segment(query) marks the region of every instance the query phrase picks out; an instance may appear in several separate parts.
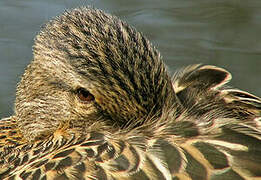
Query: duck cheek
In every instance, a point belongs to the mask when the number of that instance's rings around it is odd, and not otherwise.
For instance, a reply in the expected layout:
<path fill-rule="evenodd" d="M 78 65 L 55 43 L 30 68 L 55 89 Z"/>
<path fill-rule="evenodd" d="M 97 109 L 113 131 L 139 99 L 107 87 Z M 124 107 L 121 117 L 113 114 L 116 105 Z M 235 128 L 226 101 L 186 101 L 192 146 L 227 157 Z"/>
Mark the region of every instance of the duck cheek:
<path fill-rule="evenodd" d="M 94 113 L 97 112 L 97 109 L 94 104 L 95 104 L 95 102 L 85 103 L 84 104 L 81 100 L 80 101 L 78 97 L 75 97 L 73 102 L 74 102 L 71 106 L 72 113 L 74 117 L 70 119 L 81 119 L 85 118 L 86 119 L 87 117 L 87 120 L 89 116 Z"/>

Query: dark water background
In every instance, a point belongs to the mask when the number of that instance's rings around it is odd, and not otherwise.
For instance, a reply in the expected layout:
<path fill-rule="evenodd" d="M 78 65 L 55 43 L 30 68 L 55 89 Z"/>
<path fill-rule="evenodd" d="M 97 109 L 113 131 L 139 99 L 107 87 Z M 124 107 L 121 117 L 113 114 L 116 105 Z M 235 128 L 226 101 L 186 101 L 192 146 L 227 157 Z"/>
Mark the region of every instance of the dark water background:
<path fill-rule="evenodd" d="M 119 0 L 95 0 L 89 1 L 85 0 L 0 0 L 0 118 L 11 115 L 13 111 L 13 105 L 16 85 L 26 66 L 32 58 L 32 51 L 33 39 L 43 24 L 53 17 L 62 13 L 65 9 L 88 5 L 105 10 L 105 11 L 118 16 L 144 33 L 161 52 L 164 60 L 172 73 L 178 68 L 191 64 L 199 63 L 215 65 L 222 67 L 230 71 L 233 76 L 232 85 L 241 89 L 246 90 L 261 97 L 261 0 L 131 0 L 127 1 Z"/>

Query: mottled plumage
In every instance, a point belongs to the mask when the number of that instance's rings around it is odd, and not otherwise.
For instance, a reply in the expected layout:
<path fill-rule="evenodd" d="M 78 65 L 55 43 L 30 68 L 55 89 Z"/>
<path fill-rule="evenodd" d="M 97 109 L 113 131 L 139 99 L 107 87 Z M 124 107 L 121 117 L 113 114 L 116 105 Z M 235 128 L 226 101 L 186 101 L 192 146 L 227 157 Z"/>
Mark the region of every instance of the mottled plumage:
<path fill-rule="evenodd" d="M 212 66 L 193 65 L 178 71 L 172 80 L 169 76 L 158 52 L 144 36 L 128 25 L 117 18 L 95 9 L 89 8 L 81 8 L 66 12 L 53 20 L 44 27 L 35 40 L 33 61 L 27 68 L 18 86 L 15 107 L 15 114 L 0 121 L 0 179 L 134 179 L 219 180 L 261 179 L 261 99 L 249 93 L 228 87 L 225 85 L 231 79 L 231 75 L 224 69 Z"/>

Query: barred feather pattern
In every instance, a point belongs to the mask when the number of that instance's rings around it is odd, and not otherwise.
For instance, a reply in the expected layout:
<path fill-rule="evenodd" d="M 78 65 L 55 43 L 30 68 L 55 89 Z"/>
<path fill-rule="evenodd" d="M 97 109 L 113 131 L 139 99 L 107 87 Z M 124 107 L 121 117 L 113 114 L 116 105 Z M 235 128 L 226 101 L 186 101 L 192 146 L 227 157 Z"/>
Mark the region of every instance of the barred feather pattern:
<path fill-rule="evenodd" d="M 197 103 L 184 106 L 181 112 L 177 113 L 174 108 L 170 111 L 165 113 L 156 121 L 148 126 L 141 127 L 131 130 L 128 132 L 124 131 L 113 134 L 102 132 L 90 132 L 85 135 L 79 135 L 75 134 L 68 136 L 62 134 L 57 131 L 55 135 L 45 140 L 31 144 L 15 143 L 11 146 L 2 146 L 0 155 L 1 161 L 0 179 L 158 179 L 205 180 L 209 179 L 213 180 L 228 179 L 261 179 L 261 130 L 260 125 L 261 119 L 259 115 L 260 111 L 259 106 L 261 103 L 260 99 L 252 95 L 244 96 L 242 102 L 240 102 L 241 94 L 249 94 L 242 91 L 228 89 L 227 91 L 232 93 L 223 97 L 222 93 L 227 90 L 220 87 L 215 89 L 209 89 L 209 91 L 221 91 L 220 100 L 229 96 L 233 99 L 239 100 L 239 104 L 244 104 L 247 97 L 247 106 L 253 106 L 250 111 L 258 113 L 253 114 L 243 120 L 238 118 L 231 118 L 231 114 L 222 112 L 227 108 L 231 110 L 231 105 L 216 108 L 214 105 L 218 103 L 209 101 L 213 108 L 207 112 L 197 114 L 195 111 L 198 108 Z M 5 127 L 9 127 L 7 132 L 1 125 L 1 139 L 12 131 L 15 135 L 14 121 L 6 119 L 4 119 Z M 182 75 L 173 81 L 173 85 L 182 84 Z M 213 66 L 209 67 L 204 66 L 200 68 L 207 68 L 212 71 L 216 70 Z M 192 72 L 198 70 L 198 66 L 194 66 Z M 238 109 L 238 103 L 236 103 L 236 109 Z M 223 73 L 228 73 L 224 69 Z M 233 93 L 236 91 L 241 93 Z M 242 106 L 242 110 L 246 106 Z M 253 117 L 256 119 L 249 119 Z"/>
<path fill-rule="evenodd" d="M 18 104 L 15 116 L 0 120 L 0 179 L 47 180 L 57 179 L 128 180 L 158 179 L 175 180 L 257 180 L 261 178 L 261 99 L 249 93 L 226 86 L 232 76 L 226 70 L 213 66 L 193 65 L 178 71 L 174 76 L 171 83 L 159 54 L 143 36 L 115 17 L 106 14 L 101 11 L 88 8 L 83 8 L 69 12 L 53 21 L 39 35 L 35 47 L 35 59 L 26 71 L 18 90 Z M 86 102 L 79 101 L 77 87 L 86 88 L 85 94 L 89 95 Z M 107 46 L 106 42 L 110 42 L 112 46 Z M 97 100 L 89 102 L 90 98 Z M 112 120 L 120 122 L 111 123 Z M 119 127 L 124 122 L 125 126 Z M 146 73 L 142 74 L 146 67 Z"/>

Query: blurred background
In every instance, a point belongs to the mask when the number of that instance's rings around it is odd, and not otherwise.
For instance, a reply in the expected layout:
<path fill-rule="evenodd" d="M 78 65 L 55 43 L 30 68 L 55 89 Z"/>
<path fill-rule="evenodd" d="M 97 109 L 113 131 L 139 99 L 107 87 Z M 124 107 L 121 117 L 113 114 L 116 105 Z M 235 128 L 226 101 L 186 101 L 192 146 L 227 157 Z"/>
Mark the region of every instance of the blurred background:
<path fill-rule="evenodd" d="M 116 0 L 7 0 L 0 0 L 0 118 L 13 114 L 13 107 L 16 85 L 26 66 L 32 60 L 32 48 L 34 37 L 39 31 L 41 26 L 53 17 L 60 14 L 66 9 L 82 6 L 90 6 L 102 9 L 107 12 L 116 15 L 133 26 L 140 31 L 159 49 L 164 60 L 168 66 L 171 74 L 177 69 L 192 64 L 198 63 L 216 65 L 224 68 L 230 71 L 233 75 L 233 79 L 230 85 L 250 92 L 261 97 L 261 0 L 255 0 L 159 0 L 130 0 L 128 1 Z"/>

